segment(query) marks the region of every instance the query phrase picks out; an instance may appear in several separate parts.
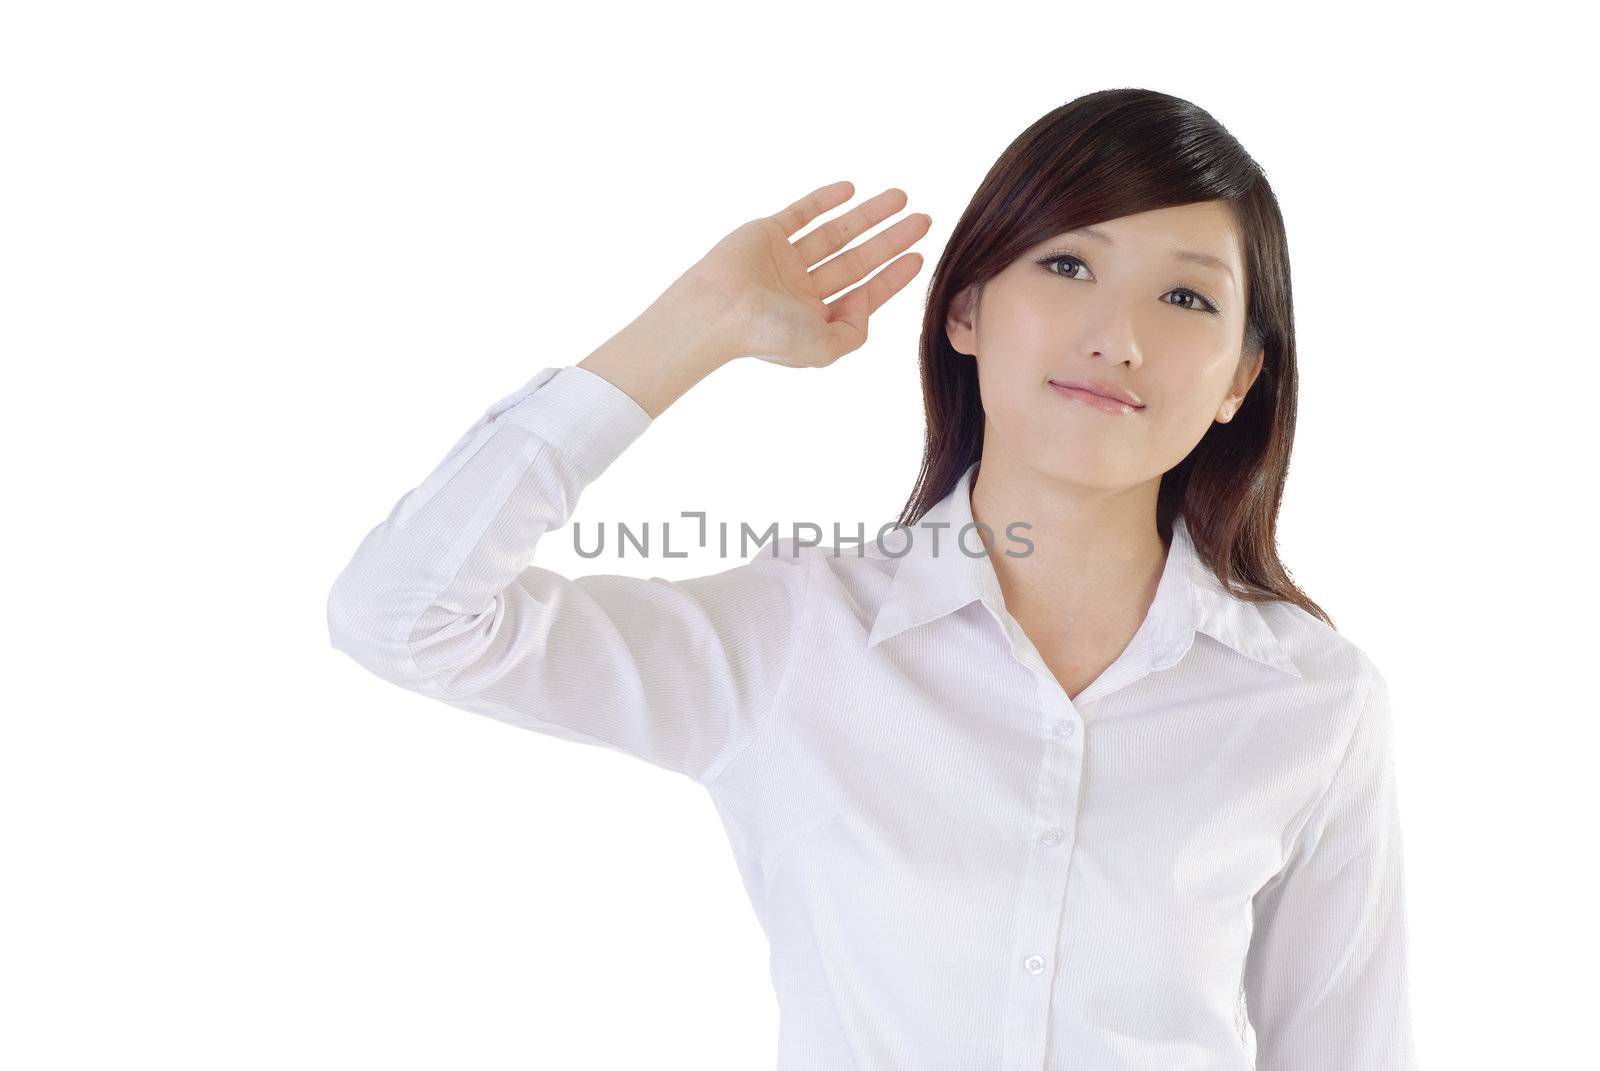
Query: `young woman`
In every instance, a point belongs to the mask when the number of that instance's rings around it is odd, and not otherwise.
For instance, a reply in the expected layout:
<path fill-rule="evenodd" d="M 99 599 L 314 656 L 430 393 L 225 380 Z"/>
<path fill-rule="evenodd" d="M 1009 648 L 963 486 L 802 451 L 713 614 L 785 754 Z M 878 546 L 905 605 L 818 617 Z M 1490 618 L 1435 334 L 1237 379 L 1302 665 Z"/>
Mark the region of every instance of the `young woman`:
<path fill-rule="evenodd" d="M 725 572 L 678 582 L 613 575 L 569 577 L 526 563 L 542 535 L 568 521 L 583 490 L 693 384 L 736 358 L 823 368 L 865 343 L 869 316 L 917 275 L 928 216 L 911 215 L 851 249 L 847 244 L 907 204 L 893 188 L 794 238 L 854 192 L 842 181 L 732 231 L 633 322 L 575 366 L 547 368 L 484 414 L 438 468 L 367 535 L 330 593 L 333 644 L 393 683 L 530 730 L 622 751 L 694 778 L 712 794 L 770 946 L 781 1015 L 779 1069 L 1377 1071 L 1412 1067 L 1401 846 L 1387 689 L 1378 669 L 1287 577 L 1273 535 L 1294 433 L 1296 374 L 1286 237 L 1271 187 L 1245 150 L 1203 109 L 1161 93 L 1113 89 L 1070 102 L 1032 124 L 994 166 L 954 231 L 932 280 L 920 350 L 928 433 L 920 478 L 897 526 L 828 548 L 783 538 Z"/>

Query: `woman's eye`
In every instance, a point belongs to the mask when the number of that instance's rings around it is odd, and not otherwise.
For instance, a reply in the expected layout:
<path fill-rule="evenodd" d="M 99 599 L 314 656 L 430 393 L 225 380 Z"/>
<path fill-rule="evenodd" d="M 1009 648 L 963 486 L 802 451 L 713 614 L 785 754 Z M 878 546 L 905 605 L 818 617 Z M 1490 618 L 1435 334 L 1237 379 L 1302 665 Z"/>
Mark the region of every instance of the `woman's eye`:
<path fill-rule="evenodd" d="M 1178 307 L 1193 309 L 1204 312 L 1213 313 L 1217 312 L 1216 307 L 1204 297 L 1186 288 L 1178 288 L 1168 293 L 1184 295 L 1193 300 L 1194 304 L 1183 305 Z"/>
<path fill-rule="evenodd" d="M 1074 278 L 1078 267 L 1087 267 L 1080 259 L 1070 254 L 1057 254 L 1042 259 L 1038 263 L 1052 273 L 1067 278 Z M 1192 300 L 1192 304 L 1177 304 L 1176 307 L 1217 315 L 1218 309 L 1216 305 L 1201 295 L 1187 288 L 1176 288 L 1168 293 L 1185 295 Z M 1054 269 L 1057 264 L 1069 264 L 1075 266 L 1065 274 Z"/>
<path fill-rule="evenodd" d="M 1076 265 L 1082 266 L 1083 262 L 1074 256 L 1062 254 L 1049 257 L 1042 261 L 1040 263 L 1055 274 L 1062 274 L 1054 270 L 1054 265 L 1064 262 L 1070 262 Z"/>

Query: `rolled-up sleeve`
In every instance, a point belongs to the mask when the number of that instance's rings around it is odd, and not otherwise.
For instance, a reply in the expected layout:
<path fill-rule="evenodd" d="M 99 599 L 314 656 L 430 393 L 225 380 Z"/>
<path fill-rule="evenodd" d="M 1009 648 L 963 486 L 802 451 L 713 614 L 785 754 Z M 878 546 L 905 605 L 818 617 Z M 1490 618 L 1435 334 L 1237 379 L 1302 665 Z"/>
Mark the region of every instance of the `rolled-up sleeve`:
<path fill-rule="evenodd" d="M 1256 1035 L 1257 1071 L 1412 1071 L 1416 1068 L 1409 996 L 1407 923 L 1402 844 L 1389 689 L 1378 669 L 1362 656 L 1363 696 L 1354 728 L 1331 779 L 1304 822 L 1284 868 L 1253 897 L 1254 928 L 1246 968 L 1246 1003 Z"/>
<path fill-rule="evenodd" d="M 460 708 L 543 734 L 614 749 L 709 784 L 758 734 L 768 720 L 800 623 L 808 581 L 805 561 L 783 540 L 724 572 L 679 581 L 598 573 L 571 578 L 529 563 L 539 538 L 569 521 L 582 491 L 653 423 L 647 412 L 619 387 L 579 366 L 547 368 L 482 414 L 428 478 L 397 501 L 387 518 L 366 535 L 328 593 L 327 617 L 332 645 L 381 678 Z"/>

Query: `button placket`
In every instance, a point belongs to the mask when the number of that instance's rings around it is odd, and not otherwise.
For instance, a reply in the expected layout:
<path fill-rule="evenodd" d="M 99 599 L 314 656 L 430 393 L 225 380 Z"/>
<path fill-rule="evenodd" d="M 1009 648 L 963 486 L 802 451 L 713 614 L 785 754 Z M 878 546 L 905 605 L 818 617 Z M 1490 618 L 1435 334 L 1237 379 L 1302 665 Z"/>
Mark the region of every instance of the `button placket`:
<path fill-rule="evenodd" d="M 1051 828 L 1043 833 L 1040 838 L 1040 843 L 1047 847 L 1053 847 L 1062 843 L 1064 836 L 1064 831 L 1058 828 Z M 1075 734 L 1075 723 L 1070 720 L 1061 720 L 1056 727 L 1056 735 L 1063 739 L 1069 739 Z"/>
<path fill-rule="evenodd" d="M 1035 738 L 1042 751 L 1035 801 L 1033 846 L 1024 876 L 1014 934 L 1016 988 L 1011 991 L 1006 1028 L 1008 1040 L 1003 1060 L 1006 1067 L 1036 1067 L 1044 1058 L 1052 990 L 1051 978 L 1058 967 L 1049 960 L 1050 952 L 1060 947 L 1068 877 L 1072 860 L 1083 759 L 1077 711 L 1054 677 L 1040 664 L 1031 665 L 1039 688 L 1041 733 Z"/>

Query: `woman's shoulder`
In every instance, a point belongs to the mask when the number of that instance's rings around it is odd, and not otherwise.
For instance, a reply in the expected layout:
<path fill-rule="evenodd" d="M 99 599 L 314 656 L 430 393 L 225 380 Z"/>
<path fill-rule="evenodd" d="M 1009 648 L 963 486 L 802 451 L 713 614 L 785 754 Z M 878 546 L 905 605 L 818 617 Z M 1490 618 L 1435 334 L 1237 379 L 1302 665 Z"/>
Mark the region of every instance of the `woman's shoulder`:
<path fill-rule="evenodd" d="M 1302 682 L 1333 698 L 1344 697 L 1356 702 L 1383 683 L 1383 674 L 1376 661 L 1364 645 L 1297 604 L 1284 600 L 1258 603 L 1262 616 L 1299 672 Z"/>

